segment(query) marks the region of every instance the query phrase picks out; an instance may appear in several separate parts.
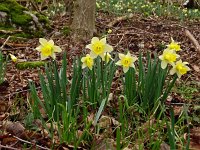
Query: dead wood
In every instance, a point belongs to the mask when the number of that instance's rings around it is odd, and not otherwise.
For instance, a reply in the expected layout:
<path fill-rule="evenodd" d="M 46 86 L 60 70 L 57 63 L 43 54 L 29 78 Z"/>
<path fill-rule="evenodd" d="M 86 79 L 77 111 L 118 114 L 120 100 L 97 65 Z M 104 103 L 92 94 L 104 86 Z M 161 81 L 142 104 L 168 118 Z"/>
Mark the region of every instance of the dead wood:
<path fill-rule="evenodd" d="M 185 33 L 186 35 L 191 41 L 194 45 L 199 54 L 200 57 L 200 46 L 198 42 L 195 38 L 191 33 L 189 30 L 185 30 Z"/>

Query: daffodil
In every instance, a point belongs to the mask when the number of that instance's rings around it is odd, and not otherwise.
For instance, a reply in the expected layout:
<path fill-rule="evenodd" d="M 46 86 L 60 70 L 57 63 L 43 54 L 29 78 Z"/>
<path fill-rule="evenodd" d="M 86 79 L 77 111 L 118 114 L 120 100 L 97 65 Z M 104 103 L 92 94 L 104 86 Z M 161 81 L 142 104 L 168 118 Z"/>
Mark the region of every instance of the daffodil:
<path fill-rule="evenodd" d="M 56 56 L 55 57 L 55 52 L 60 52 L 62 51 L 60 47 L 59 46 L 55 46 L 53 40 L 51 40 L 47 41 L 46 39 L 42 38 L 41 39 L 40 37 L 39 42 L 41 45 L 36 48 L 37 51 L 41 52 L 41 60 L 43 60 L 49 57 L 49 56 L 53 58 L 54 60 Z"/>
<path fill-rule="evenodd" d="M 99 38 L 95 37 L 93 37 L 91 41 L 91 44 L 90 44 L 85 47 L 91 50 L 90 55 L 91 57 L 96 58 L 98 56 L 100 56 L 103 60 L 104 54 L 104 53 L 109 52 L 111 52 L 113 49 L 114 48 L 110 45 L 106 43 L 106 38 L 100 39 L 99 41 Z"/>
<path fill-rule="evenodd" d="M 112 30 L 110 29 L 107 31 L 109 35 L 111 32 L 112 34 Z"/>
<path fill-rule="evenodd" d="M 171 50 L 180 51 L 181 49 L 179 43 L 174 41 L 172 37 L 171 40 L 171 42 L 168 46 L 167 44 L 167 48 Z"/>
<path fill-rule="evenodd" d="M 12 61 L 15 62 L 18 60 L 17 57 L 12 54 L 9 54 Z"/>
<path fill-rule="evenodd" d="M 130 52 L 128 52 L 127 55 L 126 55 L 119 53 L 119 56 L 120 60 L 115 64 L 123 67 L 123 70 L 125 74 L 129 69 L 130 67 L 135 68 L 134 62 L 137 60 L 137 57 L 135 57 L 131 56 Z"/>
<path fill-rule="evenodd" d="M 107 63 L 111 60 L 109 59 L 113 60 L 110 54 L 108 53 L 104 53 L 104 56 L 102 60 L 106 62 Z"/>
<path fill-rule="evenodd" d="M 176 60 L 176 59 L 180 57 L 180 56 L 176 54 L 174 50 L 166 49 L 162 52 L 164 53 L 160 56 L 159 57 L 160 61 L 161 59 L 161 68 L 164 69 L 167 67 L 167 64 L 171 64 L 172 65 Z"/>
<path fill-rule="evenodd" d="M 189 70 L 190 72 L 190 68 L 187 66 L 188 62 L 182 62 L 182 60 L 177 61 L 174 65 L 173 63 L 173 67 L 170 71 L 171 76 L 172 75 L 176 73 L 179 78 L 183 75 L 187 73 Z"/>
<path fill-rule="evenodd" d="M 88 54 L 87 53 L 86 57 L 82 57 L 81 60 L 81 61 L 83 64 L 82 65 L 82 69 L 86 68 L 87 66 L 91 71 L 94 63 L 94 62 L 93 58 Z"/>

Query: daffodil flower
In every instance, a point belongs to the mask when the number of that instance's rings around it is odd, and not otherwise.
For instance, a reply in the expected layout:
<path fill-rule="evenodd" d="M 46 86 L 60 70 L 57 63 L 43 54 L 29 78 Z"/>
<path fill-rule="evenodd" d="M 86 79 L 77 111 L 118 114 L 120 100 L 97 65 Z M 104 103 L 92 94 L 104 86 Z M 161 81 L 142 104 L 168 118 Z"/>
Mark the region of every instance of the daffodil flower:
<path fill-rule="evenodd" d="M 113 49 L 114 48 L 110 45 L 106 43 L 106 38 L 104 38 L 100 40 L 98 39 L 100 38 L 94 37 L 93 37 L 91 41 L 91 44 L 90 44 L 85 47 L 91 50 L 90 55 L 91 57 L 96 58 L 98 56 L 100 56 L 103 60 L 104 54 L 104 53 L 109 52 L 111 52 Z"/>
<path fill-rule="evenodd" d="M 55 52 L 60 52 L 62 51 L 60 47 L 59 46 L 55 46 L 53 40 L 51 40 L 47 41 L 46 39 L 42 38 L 41 39 L 40 37 L 39 42 L 41 45 L 36 48 L 37 51 L 41 52 L 41 60 L 43 60 L 49 57 L 49 56 L 53 58 L 54 60 L 56 56 L 55 57 Z"/>
<path fill-rule="evenodd" d="M 108 53 L 104 53 L 104 56 L 102 60 L 106 62 L 107 63 L 111 60 L 109 59 L 113 60 L 110 54 Z"/>
<path fill-rule="evenodd" d="M 190 72 L 190 68 L 187 66 L 185 66 L 189 63 L 187 62 L 182 62 L 182 60 L 177 61 L 174 65 L 173 63 L 173 67 L 170 71 L 171 76 L 172 75 L 176 73 L 179 78 L 183 75 L 187 73 L 189 70 Z"/>
<path fill-rule="evenodd" d="M 128 55 L 126 55 L 119 53 L 119 56 L 120 60 L 115 64 L 123 67 L 123 70 L 125 74 L 129 69 L 130 67 L 135 68 L 134 62 L 137 60 L 137 57 L 132 57 L 129 51 L 127 54 Z"/>
<path fill-rule="evenodd" d="M 109 35 L 111 32 L 112 34 L 112 30 L 110 29 L 107 31 Z"/>
<path fill-rule="evenodd" d="M 12 61 L 15 62 L 17 61 L 17 57 L 12 54 L 9 54 Z"/>
<path fill-rule="evenodd" d="M 162 52 L 164 53 L 160 56 L 159 57 L 160 61 L 161 59 L 161 68 L 164 69 L 168 66 L 166 65 L 169 64 L 173 65 L 173 64 L 176 60 L 176 59 L 180 57 L 180 56 L 176 54 L 174 50 L 166 49 Z"/>
<path fill-rule="evenodd" d="M 181 49 L 179 43 L 174 41 L 172 37 L 171 40 L 171 42 L 168 46 L 167 44 L 167 48 L 171 50 L 180 51 Z"/>
<path fill-rule="evenodd" d="M 87 53 L 86 57 L 82 57 L 81 60 L 81 61 L 83 64 L 82 65 L 82 69 L 86 68 L 87 66 L 91 71 L 94 63 L 94 62 L 93 58 L 88 54 Z"/>

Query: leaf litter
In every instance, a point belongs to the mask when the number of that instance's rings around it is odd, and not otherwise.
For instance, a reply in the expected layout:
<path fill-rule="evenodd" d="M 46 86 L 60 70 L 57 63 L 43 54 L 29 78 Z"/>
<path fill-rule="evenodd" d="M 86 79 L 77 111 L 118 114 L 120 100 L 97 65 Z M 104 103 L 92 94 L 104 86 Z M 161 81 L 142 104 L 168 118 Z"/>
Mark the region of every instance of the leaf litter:
<path fill-rule="evenodd" d="M 114 48 L 114 52 L 123 52 L 128 49 L 137 56 L 141 50 L 145 54 L 147 51 L 160 53 L 164 46 L 169 42 L 172 37 L 181 44 L 182 52 L 180 52 L 185 61 L 190 62 L 190 68 L 193 68 L 189 75 L 186 75 L 183 80 L 191 81 L 195 82 L 195 85 L 200 82 L 200 73 L 199 75 L 200 59 L 198 53 L 194 46 L 184 33 L 187 28 L 200 43 L 200 21 L 189 21 L 181 22 L 178 20 L 171 20 L 160 17 L 151 17 L 145 18 L 140 15 L 135 14 L 129 18 L 115 20 L 116 17 L 110 14 L 99 11 L 96 20 L 97 35 L 105 34 L 110 28 L 113 32 L 109 34 L 108 33 L 107 38 L 109 42 Z M 0 137 L 1 145 L 6 145 L 9 147 L 21 148 L 24 143 L 29 144 L 32 149 L 40 148 L 41 149 L 46 149 L 46 147 L 51 147 L 51 142 L 47 134 L 44 129 L 42 129 L 40 121 L 35 120 L 31 120 L 31 124 L 36 127 L 38 132 L 32 131 L 25 127 L 22 117 L 14 116 L 14 120 L 11 114 L 13 110 L 13 106 L 21 113 L 24 111 L 29 112 L 26 100 L 29 96 L 29 90 L 28 83 L 30 80 L 35 82 L 38 89 L 40 91 L 38 72 L 44 72 L 44 67 L 34 68 L 28 68 L 24 70 L 18 70 L 15 63 L 9 62 L 7 66 L 6 78 L 3 84 L 0 85 L 0 125 L 1 133 Z M 64 15 L 60 16 L 59 15 L 54 18 L 53 23 L 54 31 L 47 34 L 45 38 L 53 39 L 63 50 L 67 52 L 68 65 L 71 66 L 74 57 L 79 56 L 83 53 L 86 53 L 85 46 L 90 41 L 82 41 L 75 43 L 70 37 L 63 34 L 62 29 L 68 24 L 64 21 L 68 19 Z M 13 41 L 9 40 L 2 48 L 4 55 L 13 54 L 19 59 L 26 61 L 36 61 L 40 58 L 38 53 L 35 49 L 38 45 L 38 38 L 30 39 Z M 98 124 L 103 130 L 102 135 L 96 137 L 93 142 L 96 149 L 105 149 L 106 145 L 109 145 L 110 149 L 117 149 L 113 139 L 114 135 L 108 135 L 116 133 L 111 129 L 121 125 L 106 108 L 98 123 Z M 188 103 L 188 100 L 176 93 L 172 93 L 172 98 L 169 103 L 174 106 L 175 115 L 179 116 L 182 110 L 183 103 Z M 190 138 L 191 142 L 190 144 L 191 148 L 198 149 L 200 145 L 199 141 L 200 135 L 199 125 L 195 125 L 191 131 Z M 119 93 L 121 84 L 116 78 L 112 86 L 112 97 L 109 101 L 109 107 L 115 108 L 117 97 L 115 97 L 115 93 Z M 141 127 L 142 130 L 147 130 L 147 128 L 153 124 L 154 120 L 150 120 L 151 123 L 145 122 Z M 73 146 L 63 144 L 56 147 L 59 149 L 73 149 Z M 194 92 L 194 98 L 200 98 L 200 84 L 197 84 L 197 92 Z M 161 149 L 169 149 L 169 147 L 164 141 L 161 145 Z M 94 114 L 92 111 L 88 119 L 93 121 L 94 117 Z M 192 108 L 200 104 L 189 101 L 192 106 Z M 18 98 L 22 99 L 23 103 L 18 103 L 14 105 Z M 3 45 L 6 39 L 0 39 L 0 44 Z M 58 61 L 62 59 L 62 54 L 58 54 Z M 71 75 L 69 66 L 68 77 Z M 78 133 L 81 134 L 82 130 Z M 106 140 L 105 137 L 109 137 Z"/>

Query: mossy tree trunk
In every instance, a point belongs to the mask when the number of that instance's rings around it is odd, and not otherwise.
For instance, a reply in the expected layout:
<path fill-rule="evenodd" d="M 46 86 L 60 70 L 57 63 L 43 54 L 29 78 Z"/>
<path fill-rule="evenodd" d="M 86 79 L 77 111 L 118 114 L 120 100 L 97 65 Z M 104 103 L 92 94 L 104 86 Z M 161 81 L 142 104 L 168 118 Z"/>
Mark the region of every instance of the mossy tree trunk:
<path fill-rule="evenodd" d="M 73 38 L 80 40 L 83 40 L 88 39 L 92 37 L 94 32 L 95 32 L 95 18 L 96 4 L 96 0 L 76 0 L 74 3 L 74 13 L 72 22 L 71 27 L 73 33 Z"/>

